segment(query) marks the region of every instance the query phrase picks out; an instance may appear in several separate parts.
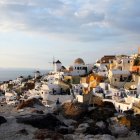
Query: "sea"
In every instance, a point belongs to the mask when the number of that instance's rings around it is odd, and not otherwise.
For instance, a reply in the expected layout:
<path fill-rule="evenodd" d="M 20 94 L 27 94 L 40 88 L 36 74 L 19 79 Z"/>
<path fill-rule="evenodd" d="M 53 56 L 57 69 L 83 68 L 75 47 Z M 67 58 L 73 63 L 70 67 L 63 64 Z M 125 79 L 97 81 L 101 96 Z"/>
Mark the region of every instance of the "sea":
<path fill-rule="evenodd" d="M 17 68 L 0 68 L 0 82 L 11 80 L 13 80 L 20 76 L 26 77 L 30 75 L 33 76 L 34 76 L 34 74 L 36 70 L 35 69 L 31 69 Z M 43 70 L 39 69 L 41 70 L 37 70 L 40 71 L 41 75 L 46 74 L 50 71 L 48 70 Z"/>

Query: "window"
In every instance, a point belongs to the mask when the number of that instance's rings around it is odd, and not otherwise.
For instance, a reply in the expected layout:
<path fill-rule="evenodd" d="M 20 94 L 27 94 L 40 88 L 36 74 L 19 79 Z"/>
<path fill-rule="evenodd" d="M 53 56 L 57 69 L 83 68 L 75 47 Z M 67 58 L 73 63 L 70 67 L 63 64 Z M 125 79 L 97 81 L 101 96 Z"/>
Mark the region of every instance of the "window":
<path fill-rule="evenodd" d="M 123 79 L 122 74 L 120 77 L 120 80 L 122 83 Z"/>

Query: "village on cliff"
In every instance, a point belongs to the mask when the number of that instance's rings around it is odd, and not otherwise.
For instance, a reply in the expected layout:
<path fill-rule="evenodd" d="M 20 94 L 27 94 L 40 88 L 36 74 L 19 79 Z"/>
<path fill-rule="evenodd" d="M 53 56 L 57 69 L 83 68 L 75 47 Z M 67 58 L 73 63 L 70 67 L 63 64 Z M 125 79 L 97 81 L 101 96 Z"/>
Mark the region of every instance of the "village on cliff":
<path fill-rule="evenodd" d="M 41 75 L 40 71 L 35 71 L 34 77 L 30 76 L 26 77 L 21 76 L 14 80 L 5 81 L 0 84 L 0 94 L 1 114 L 7 118 L 9 114 L 5 111 L 9 111 L 10 114 L 12 110 L 18 118 L 16 118 L 19 123 L 28 123 L 27 119 L 26 122 L 20 115 L 30 114 L 33 118 L 32 114 L 44 114 L 47 109 L 47 113 L 56 113 L 55 115 L 62 113 L 64 118 L 71 119 L 75 119 L 69 124 L 65 122 L 65 124 L 68 126 L 75 122 L 74 120 L 78 121 L 79 118 L 82 123 L 77 122 L 79 123 L 73 127 L 75 128 L 66 127 L 63 123 L 63 127 L 59 128 L 59 131 L 46 127 L 52 124 L 47 124 L 45 127 L 37 122 L 39 124 L 30 124 L 40 129 L 41 128 L 46 128 L 57 133 L 63 134 L 62 136 L 57 134 L 58 137 L 70 140 L 75 139 L 90 139 L 90 137 L 96 139 L 100 139 L 95 137 L 96 129 L 90 130 L 88 129 L 93 127 L 91 127 L 90 121 L 96 126 L 97 126 L 100 132 L 97 134 L 110 134 L 105 136 L 102 139 L 114 139 L 118 137 L 128 136 L 129 130 L 134 130 L 139 136 L 140 130 L 140 123 L 137 123 L 140 119 L 140 53 L 140 47 L 137 54 L 129 55 L 106 55 L 99 59 L 93 64 L 86 64 L 82 58 L 77 58 L 74 62 L 72 66 L 66 67 L 58 60 L 53 62 L 53 70 L 46 74 Z M 107 119 L 112 117 L 111 124 L 107 125 Z M 52 114 L 48 114 L 52 117 L 47 116 L 50 120 L 54 117 Z M 120 114 L 119 120 L 113 119 L 117 113 L 117 119 Z M 88 115 L 86 117 L 90 117 L 90 119 L 85 121 L 85 117 L 84 115 Z M 113 122 L 116 121 L 114 128 L 113 126 Z M 92 122 L 91 115 L 92 115 L 94 121 Z M 41 131 L 40 132 L 45 138 L 43 129 L 43 135 Z M 32 108 L 30 111 L 26 108 Z M 59 115 L 57 119 L 61 120 Z M 90 134 L 87 130 L 92 131 Z M 40 106 L 44 107 L 43 110 Z M 86 109 L 86 108 L 88 108 L 88 113 Z M 84 122 L 82 119 L 84 116 Z M 87 135 L 84 133 L 87 132 Z M 8 110 L 9 106 L 10 110 Z M 29 120 L 32 118 L 28 118 Z M 66 135 L 66 137 L 62 137 Z"/>

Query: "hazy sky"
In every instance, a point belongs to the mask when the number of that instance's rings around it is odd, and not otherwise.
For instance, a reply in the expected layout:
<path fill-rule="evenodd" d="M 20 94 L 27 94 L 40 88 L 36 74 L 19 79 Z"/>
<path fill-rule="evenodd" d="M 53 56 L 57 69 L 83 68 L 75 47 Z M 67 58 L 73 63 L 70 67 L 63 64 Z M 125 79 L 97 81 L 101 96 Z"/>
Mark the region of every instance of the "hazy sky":
<path fill-rule="evenodd" d="M 90 63 L 94 62 L 103 55 L 121 54 L 125 54 L 136 53 L 137 49 L 140 44 L 140 0 L 0 0 L 0 67 L 13 67 L 36 68 L 50 68 L 50 64 L 48 62 L 52 61 L 53 56 L 61 61 L 65 66 L 72 64 L 75 59 L 79 57 L 83 58 L 86 63 Z"/>

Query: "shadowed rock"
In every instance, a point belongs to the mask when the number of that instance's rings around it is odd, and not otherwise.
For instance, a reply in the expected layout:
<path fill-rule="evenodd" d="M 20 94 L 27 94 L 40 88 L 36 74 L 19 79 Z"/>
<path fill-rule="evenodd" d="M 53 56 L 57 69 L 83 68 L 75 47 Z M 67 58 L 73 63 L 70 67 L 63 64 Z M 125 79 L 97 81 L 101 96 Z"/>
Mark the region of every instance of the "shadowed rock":
<path fill-rule="evenodd" d="M 109 118 L 114 116 L 114 112 L 115 114 L 116 112 L 117 111 L 111 108 L 108 108 L 104 107 L 106 108 L 102 107 L 98 107 L 100 108 L 96 108 L 93 110 L 88 112 L 87 116 L 88 116 L 95 121 L 105 121 Z"/>
<path fill-rule="evenodd" d="M 55 128 L 58 128 L 60 126 L 66 126 L 64 123 L 59 120 L 53 115 L 49 113 L 50 114 L 41 115 L 37 115 L 25 116 L 21 116 L 16 118 L 18 123 L 22 123 L 32 125 L 32 126 L 40 129 L 44 129 L 55 130 Z"/>
<path fill-rule="evenodd" d="M 31 113 L 41 114 L 45 114 L 44 113 L 42 110 L 33 109 L 32 108 Z"/>
<path fill-rule="evenodd" d="M 7 120 L 2 116 L 0 116 L 0 125 L 7 122 Z"/>
<path fill-rule="evenodd" d="M 43 140 L 47 139 L 56 140 L 64 140 L 64 136 L 63 135 L 56 132 L 45 129 L 40 129 L 42 130 L 37 130 L 34 135 L 35 135 L 34 138 L 35 139 Z"/>
<path fill-rule="evenodd" d="M 29 134 L 26 129 L 22 129 L 18 131 L 17 134 L 26 135 L 28 135 Z"/>

